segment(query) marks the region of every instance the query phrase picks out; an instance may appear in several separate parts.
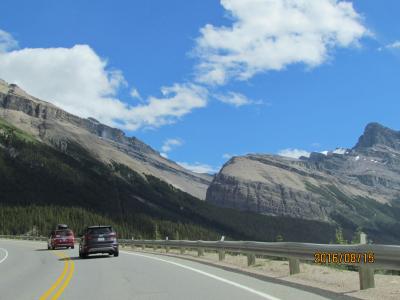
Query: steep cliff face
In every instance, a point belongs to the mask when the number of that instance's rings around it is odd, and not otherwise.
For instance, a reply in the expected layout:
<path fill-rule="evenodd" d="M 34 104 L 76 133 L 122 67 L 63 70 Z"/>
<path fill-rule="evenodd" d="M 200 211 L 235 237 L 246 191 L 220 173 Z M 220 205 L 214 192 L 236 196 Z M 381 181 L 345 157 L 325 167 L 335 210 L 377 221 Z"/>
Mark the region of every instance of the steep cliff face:
<path fill-rule="evenodd" d="M 196 174 L 185 169 L 173 162 L 160 156 L 158 152 L 135 137 L 127 137 L 121 130 L 104 125 L 92 118 L 84 119 L 71 114 L 59 108 L 52 104 L 33 97 L 14 84 L 9 84 L 4 81 L 0 80 L 0 117 L 16 127 L 27 132 L 42 141 L 62 151 L 66 151 L 70 142 L 77 142 L 99 160 L 108 164 L 114 162 L 128 166 L 139 173 L 153 175 L 200 199 L 204 199 L 212 177 L 205 174 Z"/>
<path fill-rule="evenodd" d="M 375 146 L 384 146 L 390 149 L 393 149 L 400 152 L 400 132 L 385 127 L 378 123 L 371 123 L 366 126 L 364 133 L 360 138 L 354 149 L 360 151 L 367 150 Z"/>
<path fill-rule="evenodd" d="M 241 157 L 235 157 L 228 161 L 214 179 L 208 190 L 206 200 L 221 206 L 229 207 L 271 215 L 287 215 L 308 219 L 349 222 L 355 225 L 360 225 L 372 222 L 395 222 L 398 217 L 398 201 L 400 197 L 400 132 L 392 130 L 376 123 L 371 123 L 366 127 L 365 131 L 354 148 L 330 152 L 326 155 L 321 153 L 312 153 L 309 158 L 305 157 L 294 159 L 272 155 L 252 154 Z"/>

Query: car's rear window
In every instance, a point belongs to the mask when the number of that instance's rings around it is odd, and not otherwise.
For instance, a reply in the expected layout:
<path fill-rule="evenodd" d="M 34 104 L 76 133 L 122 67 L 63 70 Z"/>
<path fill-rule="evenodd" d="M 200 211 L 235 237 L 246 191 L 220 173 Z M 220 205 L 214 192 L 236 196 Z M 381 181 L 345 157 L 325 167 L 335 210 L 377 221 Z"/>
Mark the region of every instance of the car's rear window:
<path fill-rule="evenodd" d="M 71 230 L 57 230 L 55 233 L 55 235 L 64 236 L 72 236 L 73 234 Z"/>
<path fill-rule="evenodd" d="M 107 234 L 112 232 L 112 228 L 110 227 L 101 227 L 97 228 L 89 228 L 88 230 L 88 234 Z"/>

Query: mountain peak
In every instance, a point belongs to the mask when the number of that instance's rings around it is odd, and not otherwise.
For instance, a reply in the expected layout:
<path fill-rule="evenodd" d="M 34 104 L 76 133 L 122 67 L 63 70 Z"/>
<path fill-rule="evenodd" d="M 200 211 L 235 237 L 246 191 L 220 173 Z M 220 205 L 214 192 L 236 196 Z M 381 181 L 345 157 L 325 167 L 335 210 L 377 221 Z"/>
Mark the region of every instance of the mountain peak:
<path fill-rule="evenodd" d="M 372 147 L 375 145 L 383 145 L 400 151 L 400 132 L 389 128 L 375 122 L 368 124 L 365 129 L 363 135 L 360 137 L 358 142 L 354 149 L 358 150 Z"/>

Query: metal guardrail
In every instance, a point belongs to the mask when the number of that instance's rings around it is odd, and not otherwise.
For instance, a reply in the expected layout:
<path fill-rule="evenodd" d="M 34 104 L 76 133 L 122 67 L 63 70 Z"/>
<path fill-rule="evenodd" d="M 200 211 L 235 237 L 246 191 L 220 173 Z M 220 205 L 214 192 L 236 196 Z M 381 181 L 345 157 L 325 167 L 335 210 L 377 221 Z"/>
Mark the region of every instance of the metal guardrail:
<path fill-rule="evenodd" d="M 24 240 L 41 241 L 47 241 L 48 239 L 47 237 L 37 236 L 32 236 L 14 235 L 0 235 L 0 239 L 9 239 Z"/>
<path fill-rule="evenodd" d="M 261 255 L 288 258 L 294 258 L 309 261 L 315 261 L 319 255 L 320 261 L 324 253 L 326 258 L 322 258 L 322 260 L 340 264 L 353 265 L 370 265 L 375 268 L 393 270 L 400 270 L 400 246 L 369 244 L 356 244 L 348 245 L 326 244 L 297 243 L 291 242 L 259 242 L 237 241 L 194 241 L 172 240 L 120 240 L 118 241 L 122 244 L 138 246 L 162 247 L 196 249 L 200 248 L 209 250 L 233 252 L 238 253 L 249 253 Z M 329 254 L 338 254 L 337 258 L 333 259 L 332 255 L 328 258 Z M 351 262 L 351 256 L 355 257 L 356 262 Z"/>
<path fill-rule="evenodd" d="M 163 248 L 169 253 L 170 248 L 180 249 L 182 255 L 186 249 L 196 249 L 199 257 L 203 255 L 205 250 L 214 251 L 218 252 L 220 261 L 224 260 L 226 252 L 240 253 L 247 255 L 249 266 L 255 264 L 256 255 L 286 258 L 289 260 L 289 270 L 291 275 L 296 274 L 300 272 L 300 260 L 305 261 L 313 261 L 322 265 L 327 264 L 335 264 L 352 265 L 358 267 L 359 271 L 360 285 L 360 289 L 375 288 L 374 275 L 374 269 L 395 270 L 400 270 L 400 246 L 371 244 L 366 244 L 366 235 L 362 233 L 361 244 L 344 245 L 332 244 L 320 244 L 285 242 L 263 242 L 241 241 L 201 241 L 179 240 L 149 240 L 119 239 L 119 243 L 124 246 L 137 247 L 146 248 L 144 247 Z M 47 237 L 27 236 L 20 236 L 0 235 L 0 238 L 22 239 L 27 240 L 47 241 Z M 80 240 L 76 238 L 76 243 Z"/>
<path fill-rule="evenodd" d="M 23 240 L 40 241 L 45 241 L 47 242 L 49 238 L 47 237 L 41 236 L 37 236 L 19 235 L 0 235 L 0 239 L 8 239 Z M 81 238 L 75 238 L 75 243 L 79 243 L 80 239 Z"/>
<path fill-rule="evenodd" d="M 375 287 L 374 274 L 374 269 L 393 270 L 400 270 L 400 246 L 390 245 L 366 244 L 366 236 L 364 233 L 361 239 L 362 243 L 349 245 L 327 244 L 296 243 L 292 242 L 262 242 L 240 241 L 200 241 L 178 240 L 119 240 L 120 244 L 133 247 L 143 247 L 163 248 L 168 252 L 170 248 L 180 249 L 181 254 L 185 253 L 185 249 L 197 249 L 199 256 L 203 255 L 205 250 L 217 251 L 219 255 L 219 260 L 224 260 L 225 256 L 225 252 L 239 253 L 247 255 L 249 266 L 255 264 L 256 255 L 287 258 L 289 262 L 289 269 L 291 276 L 300 272 L 300 260 L 305 261 L 313 261 L 322 265 L 329 264 L 351 265 L 357 267 L 359 271 L 360 289 L 366 289 Z"/>

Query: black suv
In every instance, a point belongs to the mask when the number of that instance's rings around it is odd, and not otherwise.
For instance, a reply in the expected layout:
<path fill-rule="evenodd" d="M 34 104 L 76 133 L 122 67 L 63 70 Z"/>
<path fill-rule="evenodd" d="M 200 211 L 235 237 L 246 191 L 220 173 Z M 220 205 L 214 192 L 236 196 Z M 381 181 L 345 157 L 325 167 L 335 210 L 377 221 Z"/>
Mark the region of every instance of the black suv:
<path fill-rule="evenodd" d="M 102 253 L 107 253 L 116 257 L 119 255 L 119 250 L 116 233 L 111 226 L 90 226 L 86 228 L 84 233 L 80 241 L 79 248 L 79 256 L 82 258 L 86 258 L 89 254 Z"/>

